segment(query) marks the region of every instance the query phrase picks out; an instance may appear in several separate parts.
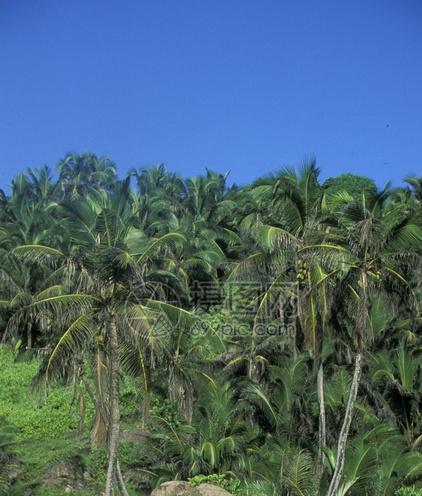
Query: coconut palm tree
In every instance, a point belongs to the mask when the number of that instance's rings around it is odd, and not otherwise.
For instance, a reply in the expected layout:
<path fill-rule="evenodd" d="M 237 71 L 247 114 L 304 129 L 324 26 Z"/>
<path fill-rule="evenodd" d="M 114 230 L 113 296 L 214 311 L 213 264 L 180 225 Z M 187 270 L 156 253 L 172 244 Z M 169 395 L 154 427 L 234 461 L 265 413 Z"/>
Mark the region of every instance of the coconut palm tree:
<path fill-rule="evenodd" d="M 388 202 L 389 195 L 388 188 L 370 197 L 364 194 L 358 202 L 344 196 L 339 199 L 336 215 L 338 226 L 337 236 L 344 236 L 338 245 L 327 245 L 322 248 L 328 252 L 340 254 L 344 268 L 344 277 L 338 290 L 343 294 L 347 291 L 351 296 L 351 301 L 355 302 L 354 312 L 355 316 L 354 336 L 356 349 L 353 378 L 348 401 L 338 442 L 336 463 L 327 496 L 336 496 L 343 474 L 346 445 L 352 419 L 353 410 L 357 395 L 361 377 L 363 356 L 368 336 L 367 330 L 370 293 L 374 287 L 386 286 L 390 292 L 398 289 L 397 285 L 408 287 L 406 276 L 402 271 L 410 261 L 417 262 L 420 256 L 420 243 L 422 239 L 422 228 L 418 215 L 408 213 L 395 205 Z"/>
<path fill-rule="evenodd" d="M 422 201 L 422 176 L 411 175 L 404 177 L 404 181 L 409 185 L 411 193 L 419 203 Z"/>
<path fill-rule="evenodd" d="M 138 193 L 137 200 L 139 204 L 137 208 L 141 227 L 151 235 L 157 235 L 162 234 L 164 229 L 172 230 L 171 225 L 177 220 L 178 216 L 183 209 L 183 202 L 186 195 L 186 189 L 184 181 L 176 174 L 167 172 L 163 164 L 150 168 L 142 168 L 138 170 L 132 170 L 129 174 L 135 178 Z"/>
<path fill-rule="evenodd" d="M 285 169 L 276 176 L 257 181 L 250 191 L 250 195 L 253 202 L 252 212 L 243 219 L 241 227 L 254 238 L 258 249 L 239 263 L 234 270 L 233 275 L 238 277 L 248 273 L 266 277 L 269 283 L 267 291 L 262 294 L 254 322 L 254 329 L 261 324 L 262 316 L 271 300 L 277 299 L 277 291 L 289 284 L 297 297 L 297 323 L 305 343 L 311 355 L 315 359 L 319 410 L 319 452 L 317 472 L 321 475 L 326 441 L 326 423 L 325 419 L 322 352 L 324 328 L 330 313 L 331 298 L 330 291 L 331 280 L 338 270 L 332 260 L 316 250 L 309 252 L 305 247 L 319 243 L 323 246 L 324 241 L 329 235 L 324 224 L 327 211 L 323 190 L 318 181 L 319 171 L 314 160 L 303 165 L 297 174 L 294 169 Z M 296 332 L 291 337 L 290 346 L 294 357 L 296 354 Z M 254 339 L 251 347 L 255 346 Z"/>
<path fill-rule="evenodd" d="M 94 349 L 97 393 L 95 403 L 97 410 L 94 426 L 96 435 L 106 434 L 108 438 L 109 454 L 109 466 L 107 474 L 106 494 L 110 495 L 116 479 L 124 492 L 118 461 L 119 419 L 118 377 L 119 373 L 119 342 L 130 340 L 134 343 L 154 346 L 154 326 L 163 313 L 167 316 L 169 308 L 187 322 L 187 312 L 172 306 L 150 301 L 165 293 L 158 287 L 151 287 L 148 278 L 151 258 L 166 252 L 171 244 L 184 242 L 183 236 L 176 233 L 169 233 L 158 239 L 148 239 L 134 227 L 132 219 L 136 219 L 128 193 L 129 180 L 116 186 L 116 193 L 110 194 L 102 190 L 94 190 L 81 201 L 61 205 L 61 211 L 67 220 L 67 230 L 72 243 L 76 243 L 68 254 L 40 245 L 26 245 L 15 249 L 17 255 L 39 259 L 54 258 L 65 267 L 65 278 L 76 293 L 42 298 L 30 305 L 36 308 L 48 308 L 56 314 L 63 313 L 63 304 L 71 308 L 68 317 L 70 323 L 53 348 L 40 369 L 39 376 L 48 382 L 66 372 L 66 364 L 76 360 L 81 364 L 81 356 L 88 351 L 91 357 Z M 97 426 L 97 417 L 101 419 L 102 429 Z M 108 389 L 105 394 L 102 390 L 105 381 Z"/>
<path fill-rule="evenodd" d="M 29 169 L 27 174 L 20 174 L 12 181 L 12 192 L 10 197 L 6 199 L 6 203 L 2 213 L 2 221 L 0 231 L 0 279 L 3 298 L 7 304 L 9 323 L 5 329 L 4 340 L 13 333 L 16 338 L 19 332 L 21 338 L 26 341 L 26 349 L 31 349 L 34 342 L 34 331 L 43 329 L 43 319 L 39 319 L 34 311 L 25 314 L 24 308 L 28 308 L 28 302 L 37 298 L 40 292 L 47 291 L 49 286 L 57 284 L 53 277 L 49 278 L 51 272 L 50 268 L 30 261 L 17 258 L 13 251 L 16 246 L 25 245 L 47 244 L 51 246 L 57 246 L 63 237 L 59 234 L 60 222 L 55 215 L 57 187 L 53 182 L 48 167 L 35 170 Z M 26 333 L 22 332 L 25 327 Z"/>
<path fill-rule="evenodd" d="M 210 376 L 206 375 L 191 425 L 182 427 L 177 430 L 170 424 L 162 419 L 162 432 L 159 436 L 162 442 L 163 457 L 171 455 L 177 471 L 184 477 L 200 474 L 230 474 L 234 470 L 241 472 L 246 470 L 248 459 L 244 456 L 246 449 L 252 450 L 256 449 L 258 437 L 260 433 L 259 427 L 248 418 L 248 404 L 236 398 L 237 393 L 230 383 L 226 382 L 222 383 Z M 208 408 L 211 403 L 214 408 Z"/>
<path fill-rule="evenodd" d="M 66 198 L 79 198 L 83 196 L 85 192 L 91 188 L 104 189 L 102 190 L 111 191 L 117 182 L 116 168 L 113 162 L 109 159 L 105 157 L 97 157 L 94 153 L 74 154 L 71 153 L 66 155 L 63 159 L 59 161 L 56 168 L 59 174 L 57 185 L 60 187 L 62 199 Z"/>

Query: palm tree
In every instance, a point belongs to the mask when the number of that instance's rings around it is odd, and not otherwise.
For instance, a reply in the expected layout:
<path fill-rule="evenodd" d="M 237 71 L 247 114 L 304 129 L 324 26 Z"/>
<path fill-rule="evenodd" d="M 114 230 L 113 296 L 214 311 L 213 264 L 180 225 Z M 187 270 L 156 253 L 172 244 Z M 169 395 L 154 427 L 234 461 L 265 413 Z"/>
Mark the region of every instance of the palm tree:
<path fill-rule="evenodd" d="M 26 343 L 26 349 L 31 350 L 35 342 L 45 344 L 41 339 L 51 339 L 54 332 L 57 328 L 57 320 L 53 323 L 52 315 L 47 312 L 40 312 L 36 307 L 36 302 L 49 296 L 62 295 L 66 290 L 59 284 L 51 284 L 53 274 L 47 277 L 48 272 L 46 268 L 34 263 L 30 264 L 21 260 L 13 254 L 3 254 L 0 265 L 0 276 L 2 283 L 3 300 L 1 302 L 3 309 L 7 314 L 7 323 L 4 329 L 2 340 L 6 342 L 12 338 Z"/>
<path fill-rule="evenodd" d="M 130 175 L 135 177 L 138 193 L 136 200 L 138 202 L 137 211 L 139 216 L 140 226 L 149 234 L 154 236 L 159 234 L 167 227 L 172 230 L 171 224 L 176 221 L 178 216 L 183 209 L 183 202 L 186 195 L 186 189 L 184 181 L 176 174 L 167 172 L 163 164 L 148 169 L 132 170 Z"/>
<path fill-rule="evenodd" d="M 182 477 L 186 477 L 199 474 L 230 474 L 235 470 L 240 473 L 245 471 L 248 463 L 244 454 L 247 449 L 251 451 L 256 450 L 260 429 L 248 419 L 248 403 L 236 399 L 237 393 L 229 382 L 222 383 L 205 374 L 205 383 L 202 387 L 193 419 L 191 425 L 179 427 L 176 431 L 175 427 L 161 418 L 162 430 L 159 436 L 162 442 L 163 457 L 171 455 L 178 471 Z M 213 408 L 208 407 L 212 404 Z"/>
<path fill-rule="evenodd" d="M 271 424 L 271 434 L 278 439 L 286 439 L 289 444 L 300 446 L 303 439 L 311 436 L 313 428 L 312 421 L 312 414 L 309 410 L 306 400 L 315 395 L 308 380 L 312 368 L 305 353 L 300 355 L 296 359 L 286 356 L 278 357 L 278 365 L 270 365 L 268 375 L 264 384 L 248 383 L 241 394 L 252 403 L 260 414 L 258 418 L 265 417 L 265 422 Z M 302 421 L 308 417 L 308 426 Z M 297 435 L 300 428 L 300 436 Z"/>
<path fill-rule="evenodd" d="M 39 319 L 33 310 L 26 313 L 22 310 L 28 307 L 28 302 L 37 299 L 38 292 L 47 291 L 49 286 L 54 284 L 54 277 L 49 278 L 51 271 L 48 267 L 30 261 L 17 258 L 13 251 L 16 246 L 44 244 L 55 246 L 60 242 L 60 223 L 55 215 L 56 187 L 53 183 L 49 169 L 45 167 L 37 170 L 28 169 L 28 174 L 20 174 L 12 181 L 12 193 L 6 204 L 2 214 L 2 226 L 0 230 L 0 277 L 3 295 L 10 318 L 4 334 L 4 340 L 12 333 L 15 335 L 26 327 L 25 339 L 22 332 L 20 337 L 26 340 L 26 348 L 31 350 L 34 340 L 34 330 L 42 330 L 44 318 Z"/>
<path fill-rule="evenodd" d="M 266 440 L 264 445 L 253 455 L 252 465 L 253 475 L 255 479 L 257 479 L 259 491 L 251 494 L 275 495 L 282 494 L 288 494 L 294 496 L 317 496 L 317 483 L 314 473 L 314 463 L 311 454 L 305 450 L 300 449 L 286 445 L 271 437 Z"/>
<path fill-rule="evenodd" d="M 12 192 L 2 213 L 2 224 L 0 232 L 0 245 L 9 250 L 15 246 L 23 244 L 55 243 L 57 236 L 55 229 L 56 221 L 54 214 L 56 195 L 56 188 L 52 181 L 49 169 L 45 167 L 34 171 L 29 168 L 28 175 L 19 173 L 12 182 Z"/>
<path fill-rule="evenodd" d="M 411 175 L 404 177 L 404 181 L 409 185 L 411 193 L 419 203 L 422 201 L 422 176 Z"/>
<path fill-rule="evenodd" d="M 80 198 L 85 192 L 91 188 L 102 189 L 108 191 L 112 191 L 114 186 L 117 182 L 116 168 L 113 162 L 109 159 L 105 157 L 98 157 L 94 154 L 90 153 L 82 154 L 68 154 L 58 163 L 56 168 L 59 173 L 59 178 L 57 183 L 61 190 L 61 194 L 62 198 Z"/>
<path fill-rule="evenodd" d="M 306 246 L 323 243 L 328 234 L 324 225 L 324 220 L 327 213 L 323 191 L 318 181 L 319 171 L 314 160 L 305 163 L 298 173 L 293 169 L 287 168 L 276 176 L 259 181 L 249 190 L 253 201 L 252 212 L 243 219 L 241 226 L 255 238 L 258 250 L 247 257 L 238 264 L 233 274 L 254 274 L 266 272 L 269 279 L 268 290 L 262 295 L 254 323 L 254 328 L 261 323 L 261 313 L 265 311 L 268 301 L 277 297 L 276 293 L 284 283 L 297 284 L 298 324 L 307 347 L 315 360 L 316 367 L 318 402 L 320 411 L 319 418 L 318 466 L 317 471 L 321 476 L 324 454 L 323 448 L 326 444 L 326 428 L 323 379 L 324 375 L 321 352 L 323 347 L 323 330 L 330 313 L 330 280 L 337 271 L 332 262 L 318 250 L 308 251 Z M 296 356 L 296 334 L 292 334 L 290 346 L 294 356 Z M 255 346 L 254 339 L 251 347 Z"/>
<path fill-rule="evenodd" d="M 229 220 L 230 213 L 234 209 L 235 205 L 234 201 L 230 198 L 230 192 L 234 189 L 227 187 L 228 172 L 224 175 L 217 173 L 207 169 L 206 176 L 199 176 L 186 180 L 186 189 L 184 205 L 186 210 L 196 220 L 203 219 L 209 224 L 223 224 Z"/>
<path fill-rule="evenodd" d="M 336 463 L 327 496 L 336 496 L 343 474 L 346 445 L 352 419 L 352 414 L 360 383 L 364 350 L 367 343 L 367 327 L 370 291 L 374 288 L 383 284 L 392 292 L 397 284 L 408 286 L 406 278 L 401 272 L 406 262 L 417 259 L 422 235 L 422 230 L 418 216 L 404 212 L 395 205 L 388 202 L 388 190 L 386 189 L 368 198 L 364 193 L 360 201 L 353 202 L 351 198 L 341 197 L 336 217 L 340 231 L 336 233 L 343 236 L 343 244 L 323 247 L 328 252 L 340 253 L 345 272 L 339 291 L 344 294 L 348 290 L 356 304 L 354 333 L 356 349 L 353 378 L 348 401 L 338 442 Z"/>
<path fill-rule="evenodd" d="M 42 298 L 32 305 L 37 308 L 49 307 L 55 313 L 63 313 L 63 305 L 71 306 L 70 324 L 57 342 L 46 359 L 39 373 L 47 382 L 63 374 L 63 366 L 76 359 L 80 366 L 82 354 L 96 348 L 96 379 L 97 393 L 95 401 L 97 417 L 102 418 L 103 428 L 98 428 L 95 422 L 96 434 L 108 434 L 109 464 L 107 475 L 106 494 L 110 496 L 115 478 L 123 490 L 123 481 L 120 475 L 118 459 L 119 425 L 120 417 L 118 391 L 119 357 L 119 341 L 130 339 L 134 343 L 147 343 L 153 337 L 154 323 L 162 313 L 164 303 L 157 308 L 149 300 L 160 294 L 160 288 L 151 289 L 148 285 L 148 273 L 151 258 L 170 245 L 184 241 L 182 235 L 169 233 L 158 239 L 147 240 L 134 226 L 131 219 L 135 218 L 128 194 L 128 180 L 116 187 L 116 193 L 108 194 L 104 191 L 93 191 L 85 200 L 61 205 L 62 213 L 67 217 L 67 229 L 71 240 L 78 243 L 69 254 L 38 245 L 25 245 L 14 250 L 23 256 L 44 257 L 54 257 L 65 266 L 65 276 L 71 287 L 77 289 L 77 293 Z M 107 370 L 107 393 L 103 394 L 101 388 L 104 383 L 104 366 Z M 181 315 L 183 310 L 171 306 L 172 311 Z M 82 305 L 78 311 L 76 305 Z"/>

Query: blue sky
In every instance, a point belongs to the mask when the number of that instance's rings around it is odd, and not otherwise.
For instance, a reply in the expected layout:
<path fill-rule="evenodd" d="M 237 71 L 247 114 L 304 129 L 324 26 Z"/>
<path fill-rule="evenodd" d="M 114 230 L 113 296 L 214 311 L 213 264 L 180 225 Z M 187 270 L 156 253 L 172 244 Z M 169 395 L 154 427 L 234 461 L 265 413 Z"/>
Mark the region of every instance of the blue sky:
<path fill-rule="evenodd" d="M 122 176 L 131 168 L 164 162 L 168 168 L 184 175 L 200 174 L 206 166 L 221 171 L 231 170 L 231 179 L 241 184 L 288 164 L 296 164 L 311 154 L 316 156 L 325 178 L 347 171 L 372 177 L 381 185 L 391 178 L 397 185 L 406 173 L 422 173 L 422 2 L 418 0 L 277 0 L 200 0 L 194 1 L 88 0 L 0 0 L 0 187 L 5 187 L 16 172 L 46 164 L 53 167 L 67 151 L 91 151 L 114 159 Z"/>

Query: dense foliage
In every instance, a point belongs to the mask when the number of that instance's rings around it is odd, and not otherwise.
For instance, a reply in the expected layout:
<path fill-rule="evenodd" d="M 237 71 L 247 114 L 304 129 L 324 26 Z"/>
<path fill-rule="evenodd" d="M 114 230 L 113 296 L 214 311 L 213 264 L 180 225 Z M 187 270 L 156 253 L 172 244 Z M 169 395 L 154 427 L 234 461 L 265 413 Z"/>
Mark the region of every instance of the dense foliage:
<path fill-rule="evenodd" d="M 212 481 L 238 495 L 370 495 L 419 494 L 422 478 L 421 349 L 419 303 L 421 298 L 422 254 L 422 178 L 406 177 L 406 187 L 377 189 L 371 180 L 347 174 L 321 183 L 315 162 L 306 163 L 300 170 L 286 169 L 242 187 L 228 186 L 226 176 L 207 170 L 206 175 L 185 180 L 161 166 L 133 171 L 120 181 L 112 161 L 87 154 L 67 157 L 59 163 L 56 178 L 47 167 L 16 176 L 10 194 L 0 193 L 0 237 L 1 341 L 9 350 L 1 353 L 4 390 L 0 429 L 0 493 L 10 491 L 20 482 L 7 476 L 9 466 L 24 463 L 20 442 L 30 439 L 62 439 L 75 435 L 69 447 L 86 460 L 95 477 L 87 486 L 105 485 L 105 495 L 149 489 L 166 480 Z M 18 414 L 24 403 L 14 380 L 5 376 L 11 371 L 26 370 L 20 381 L 31 386 L 41 405 L 58 405 L 39 426 L 37 408 Z M 13 368 L 8 361 L 12 355 L 18 364 L 27 359 L 26 369 Z M 121 442 L 128 433 L 137 434 L 136 440 Z"/>

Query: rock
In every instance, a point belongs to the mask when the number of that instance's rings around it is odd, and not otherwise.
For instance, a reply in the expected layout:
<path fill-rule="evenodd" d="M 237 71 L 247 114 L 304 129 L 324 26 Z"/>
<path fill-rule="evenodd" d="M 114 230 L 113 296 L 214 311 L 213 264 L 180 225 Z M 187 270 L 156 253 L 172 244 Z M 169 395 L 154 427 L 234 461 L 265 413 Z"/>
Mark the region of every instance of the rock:
<path fill-rule="evenodd" d="M 151 496 L 194 496 L 192 492 L 194 488 L 191 485 L 184 481 L 170 481 L 162 484 L 157 488 L 152 491 Z"/>
<path fill-rule="evenodd" d="M 224 489 L 215 485 L 207 483 L 202 483 L 195 488 L 198 492 L 198 496 L 231 496 L 231 493 L 230 493 Z"/>
<path fill-rule="evenodd" d="M 130 442 L 134 444 L 142 444 L 146 438 L 148 438 L 151 434 L 150 430 L 138 428 L 130 430 L 126 431 L 121 432 L 121 439 L 124 441 Z"/>
<path fill-rule="evenodd" d="M 170 481 L 162 484 L 151 493 L 151 496 L 231 496 L 231 493 L 213 484 L 203 483 L 195 487 L 189 486 L 191 485 L 184 481 Z"/>
<path fill-rule="evenodd" d="M 65 493 L 84 488 L 85 481 L 89 476 L 81 465 L 76 460 L 62 460 L 50 466 L 46 471 L 44 475 L 43 484 L 59 486 L 63 487 Z"/>

